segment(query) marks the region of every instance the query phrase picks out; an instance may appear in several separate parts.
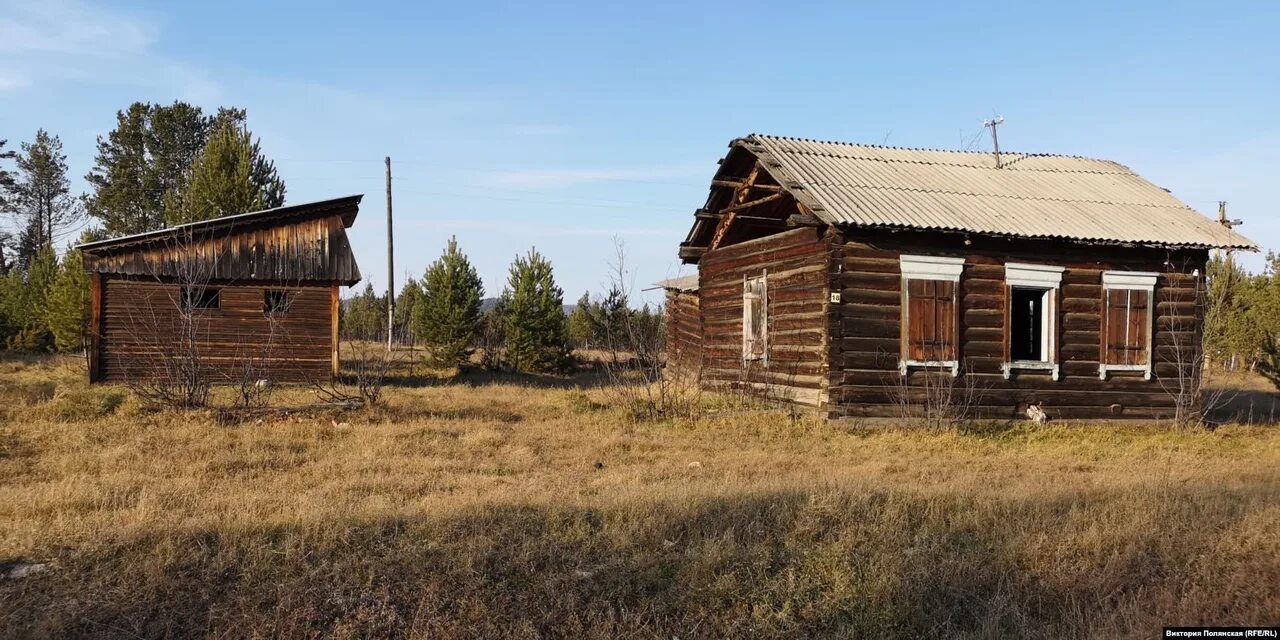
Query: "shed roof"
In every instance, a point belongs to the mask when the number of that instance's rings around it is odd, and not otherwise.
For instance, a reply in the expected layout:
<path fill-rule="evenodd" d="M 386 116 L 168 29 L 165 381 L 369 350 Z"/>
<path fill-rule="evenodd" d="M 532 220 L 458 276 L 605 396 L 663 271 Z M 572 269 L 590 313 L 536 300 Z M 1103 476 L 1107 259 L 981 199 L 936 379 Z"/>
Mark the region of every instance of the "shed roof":
<path fill-rule="evenodd" d="M 260 280 L 306 282 L 323 282 L 352 285 L 362 278 L 344 229 L 354 224 L 362 194 L 215 218 L 137 234 L 81 244 L 75 247 L 83 253 L 85 270 L 97 273 L 166 278 L 190 277 L 194 273 L 207 280 Z"/>
<path fill-rule="evenodd" d="M 1257 245 L 1242 235 L 1214 222 L 1120 163 L 1081 157 L 1041 154 L 1001 153 L 999 167 L 992 153 L 898 148 L 752 134 L 730 143 L 756 156 L 765 170 L 797 200 L 827 224 L 968 232 L 1008 236 L 1175 247 L 1258 249 Z"/>
<path fill-rule="evenodd" d="M 698 290 L 699 286 L 699 273 L 694 273 L 688 275 L 666 279 L 655 283 L 654 287 L 664 289 L 685 292 L 693 292 Z"/>

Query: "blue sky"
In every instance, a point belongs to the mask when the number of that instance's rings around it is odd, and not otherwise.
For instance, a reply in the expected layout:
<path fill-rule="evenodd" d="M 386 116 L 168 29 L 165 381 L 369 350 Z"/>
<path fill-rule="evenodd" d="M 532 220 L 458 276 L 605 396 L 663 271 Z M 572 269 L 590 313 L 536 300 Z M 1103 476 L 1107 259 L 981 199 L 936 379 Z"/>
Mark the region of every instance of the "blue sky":
<path fill-rule="evenodd" d="M 398 281 L 420 272 L 454 234 L 472 258 L 492 295 L 501 289 L 511 257 L 534 246 L 552 259 L 568 299 L 602 287 L 615 235 L 624 241 L 637 286 L 684 272 L 675 255 L 729 139 L 751 132 L 919 147 L 989 149 L 981 121 L 1002 114 L 1001 143 L 1006 150 L 1099 156 L 1126 164 L 1207 215 L 1224 199 L 1246 235 L 1267 247 L 1280 248 L 1280 121 L 1280 3 L 1054 3 L 1047 7 L 992 3 L 568 3 L 138 2 L 94 4 L 69 0 L 0 1 L 0 136 L 15 146 L 41 126 L 63 138 L 79 191 L 93 160 L 95 138 L 113 127 L 115 112 L 135 100 L 241 106 L 287 184 L 291 204 L 358 192 L 367 196 L 352 236 L 365 277 L 380 289 L 385 280 L 382 157 L 394 157 Z"/>

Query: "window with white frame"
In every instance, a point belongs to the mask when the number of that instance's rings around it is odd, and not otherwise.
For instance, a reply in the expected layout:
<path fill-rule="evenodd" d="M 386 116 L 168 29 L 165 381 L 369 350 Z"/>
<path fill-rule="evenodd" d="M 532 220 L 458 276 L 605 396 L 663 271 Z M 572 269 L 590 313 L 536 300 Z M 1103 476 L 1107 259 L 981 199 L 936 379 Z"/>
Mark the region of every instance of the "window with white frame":
<path fill-rule="evenodd" d="M 954 376 L 959 374 L 958 349 L 959 322 L 958 311 L 959 280 L 964 264 L 963 258 L 955 257 L 902 255 L 900 259 L 902 282 L 901 352 L 899 362 L 899 370 L 904 376 L 911 367 L 949 369 Z"/>
<path fill-rule="evenodd" d="M 759 277 L 744 278 L 743 291 L 743 361 L 767 361 L 768 353 L 768 330 L 767 271 Z"/>
<path fill-rule="evenodd" d="M 1105 379 L 1110 371 L 1141 371 L 1149 381 L 1153 374 L 1152 351 L 1153 313 L 1154 290 L 1158 274 L 1151 272 L 1131 272 L 1110 271 L 1102 273 L 1103 289 L 1102 337 L 1099 370 L 1100 378 Z"/>
<path fill-rule="evenodd" d="M 1059 380 L 1060 368 L 1057 355 L 1058 341 L 1058 293 L 1065 268 L 1056 266 L 1019 263 L 1005 263 L 1006 292 L 1005 359 L 1001 369 L 1007 379 L 1016 370 L 1044 370 L 1050 372 L 1052 379 Z"/>

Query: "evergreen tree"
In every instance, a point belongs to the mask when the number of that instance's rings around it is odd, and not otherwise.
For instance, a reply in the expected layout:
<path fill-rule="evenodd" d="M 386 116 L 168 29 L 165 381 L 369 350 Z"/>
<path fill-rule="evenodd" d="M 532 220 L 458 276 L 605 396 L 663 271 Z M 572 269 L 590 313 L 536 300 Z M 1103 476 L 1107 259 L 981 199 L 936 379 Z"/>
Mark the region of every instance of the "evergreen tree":
<path fill-rule="evenodd" d="M 166 199 L 183 190 L 192 167 L 206 145 L 211 132 L 220 127 L 245 125 L 246 113 L 243 109 L 220 108 L 215 116 L 206 116 L 200 108 L 183 102 L 164 105 L 137 102 L 117 114 L 116 127 L 104 138 L 98 137 L 95 165 L 86 178 L 93 190 L 86 199 L 86 212 L 102 221 L 104 234 L 110 237 L 159 229 L 165 226 Z M 251 172 L 258 184 L 269 184 L 274 171 L 269 162 L 259 156 L 252 164 Z M 268 202 L 283 202 L 283 184 L 264 199 Z"/>
<path fill-rule="evenodd" d="M 11 205 L 9 201 L 15 183 L 13 173 L 6 168 L 4 164 L 0 164 L 0 212 L 5 212 L 9 210 Z M 0 163 L 12 160 L 16 158 L 16 152 L 12 150 L 5 151 L 4 147 L 6 146 L 8 141 L 4 139 L 0 139 Z"/>
<path fill-rule="evenodd" d="M 12 188 L 13 200 L 11 206 L 22 230 L 18 248 L 18 263 L 25 268 L 40 249 L 52 246 L 58 234 L 81 218 L 80 202 L 70 194 L 70 183 L 67 177 L 68 168 L 60 139 L 41 129 L 37 131 L 34 142 L 22 144 L 22 152 L 16 159 L 18 174 Z"/>
<path fill-rule="evenodd" d="M 416 341 L 416 331 L 414 327 L 414 319 L 423 297 L 422 285 L 418 280 L 408 277 L 396 300 L 394 311 L 394 325 L 397 338 L 413 345 Z"/>
<path fill-rule="evenodd" d="M 502 296 L 506 357 L 513 368 L 519 371 L 546 372 L 567 370 L 569 363 L 569 352 L 566 317 L 563 311 L 563 293 L 555 283 L 551 264 L 534 248 L 525 256 L 516 258 L 510 268 L 508 285 Z"/>
<path fill-rule="evenodd" d="M 590 348 L 595 342 L 595 324 L 593 318 L 593 306 L 588 293 L 584 293 L 579 299 L 570 313 L 567 320 L 568 324 L 568 334 L 573 347 L 580 349 Z"/>
<path fill-rule="evenodd" d="M 58 270 L 58 262 L 52 247 L 46 246 L 38 251 L 26 269 L 13 269 L 5 277 L 0 289 L 0 312 L 3 316 L 7 331 L 6 344 L 9 349 L 28 351 L 46 350 L 52 346 L 53 338 L 46 321 L 47 295 Z"/>
<path fill-rule="evenodd" d="M 197 107 L 181 102 L 166 106 L 136 102 L 118 113 L 116 127 L 104 138 L 98 137 L 95 165 L 85 178 L 94 191 L 86 198 L 86 212 L 102 221 L 107 236 L 125 235 L 158 229 L 164 227 L 164 199 L 166 194 L 179 188 L 196 157 L 204 146 L 212 121 Z"/>
<path fill-rule="evenodd" d="M 475 269 L 458 247 L 456 238 L 451 238 L 441 256 L 428 267 L 423 278 L 423 296 L 414 316 L 415 334 L 420 338 L 436 363 L 443 366 L 452 366 L 466 362 L 478 335 L 483 285 Z"/>
<path fill-rule="evenodd" d="M 595 333 L 595 341 L 604 348 L 616 350 L 625 350 L 630 348 L 628 330 L 631 311 L 628 305 L 628 298 L 625 292 L 616 286 L 611 286 L 605 296 L 593 310 L 592 317 Z"/>
<path fill-rule="evenodd" d="M 84 270 L 82 256 L 79 251 L 69 249 L 64 256 L 48 292 L 44 313 L 45 323 L 51 334 L 55 348 L 59 351 L 66 352 L 77 351 L 83 348 L 87 325 L 89 301 L 89 276 Z"/>
<path fill-rule="evenodd" d="M 341 323 L 342 334 L 349 339 L 366 340 L 386 340 L 386 297 L 375 293 L 371 284 L 367 283 L 361 293 L 345 301 Z"/>
<path fill-rule="evenodd" d="M 245 127 L 233 120 L 228 119 L 218 123 L 191 169 L 183 186 L 169 193 L 165 200 L 165 223 L 175 225 L 281 206 L 284 199 L 285 185 L 276 173 L 273 164 L 262 155 L 259 144 Z"/>

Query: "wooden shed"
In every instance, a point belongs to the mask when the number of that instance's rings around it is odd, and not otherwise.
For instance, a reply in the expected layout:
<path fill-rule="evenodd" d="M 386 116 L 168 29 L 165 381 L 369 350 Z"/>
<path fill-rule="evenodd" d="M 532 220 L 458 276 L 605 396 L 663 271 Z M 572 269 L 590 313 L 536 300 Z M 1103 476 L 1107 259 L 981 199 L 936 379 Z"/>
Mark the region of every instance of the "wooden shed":
<path fill-rule="evenodd" d="M 921 403 L 942 384 L 948 394 L 965 393 L 974 415 L 1015 416 L 1036 404 L 1053 417 L 1159 417 L 1173 412 L 1178 387 L 1196 371 L 1208 252 L 1214 248 L 1257 250 L 1250 240 L 1204 216 L 1118 163 L 1079 157 L 1010 153 L 999 154 L 897 148 L 753 135 L 732 141 L 678 255 L 698 268 L 698 282 L 668 295 L 697 297 L 671 313 L 698 313 L 702 382 L 709 386 L 730 386 L 823 409 L 830 417 L 899 415 L 904 405 Z"/>
<path fill-rule="evenodd" d="M 79 245 L 91 283 L 89 370 L 90 381 L 123 382 L 141 377 L 172 375 L 174 366 L 197 366 L 216 382 L 234 382 L 247 375 L 278 382 L 328 381 L 338 370 L 339 287 L 355 285 L 361 277 L 345 230 L 354 223 L 362 195 L 340 198 L 218 218 L 145 233 Z"/>

